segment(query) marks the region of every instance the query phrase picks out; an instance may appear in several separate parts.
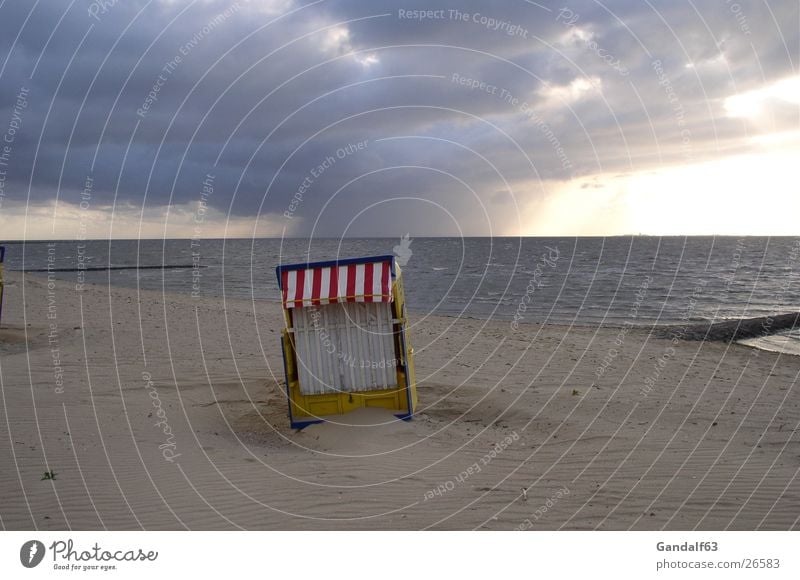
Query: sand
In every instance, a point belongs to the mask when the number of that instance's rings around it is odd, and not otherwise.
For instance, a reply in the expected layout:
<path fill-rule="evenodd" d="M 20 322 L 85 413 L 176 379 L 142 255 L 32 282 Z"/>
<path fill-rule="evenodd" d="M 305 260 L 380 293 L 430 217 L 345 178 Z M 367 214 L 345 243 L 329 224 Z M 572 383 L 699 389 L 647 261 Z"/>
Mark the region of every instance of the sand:
<path fill-rule="evenodd" d="M 43 276 L 8 272 L 0 344 L 0 523 L 3 529 L 309 529 L 797 529 L 800 512 L 800 397 L 798 389 L 799 358 L 722 342 L 674 341 L 637 330 L 523 324 L 514 332 L 508 322 L 414 316 L 412 333 L 419 382 L 420 410 L 411 422 L 394 421 L 390 413 L 372 410 L 347 415 L 339 424 L 314 425 L 299 433 L 288 427 L 278 335 L 282 320 L 279 303 L 203 298 L 123 288 L 48 282 Z"/>

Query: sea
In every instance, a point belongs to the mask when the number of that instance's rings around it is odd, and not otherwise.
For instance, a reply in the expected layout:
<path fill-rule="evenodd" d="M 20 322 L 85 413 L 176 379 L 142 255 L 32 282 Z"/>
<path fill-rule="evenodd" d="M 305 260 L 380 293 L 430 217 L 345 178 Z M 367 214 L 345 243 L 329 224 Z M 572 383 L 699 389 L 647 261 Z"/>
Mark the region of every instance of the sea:
<path fill-rule="evenodd" d="M 771 316 L 800 310 L 800 237 L 658 237 L 638 235 L 613 237 L 387 238 L 94 240 L 90 241 L 6 242 L 5 269 L 31 271 L 32 275 L 51 276 L 72 282 L 83 276 L 86 282 L 250 300 L 279 301 L 275 267 L 281 264 L 392 254 L 401 266 L 409 311 L 416 316 L 432 314 L 485 319 L 577 325 L 678 325 Z M 800 356 L 800 330 L 796 329 L 745 341 L 751 346 Z"/>

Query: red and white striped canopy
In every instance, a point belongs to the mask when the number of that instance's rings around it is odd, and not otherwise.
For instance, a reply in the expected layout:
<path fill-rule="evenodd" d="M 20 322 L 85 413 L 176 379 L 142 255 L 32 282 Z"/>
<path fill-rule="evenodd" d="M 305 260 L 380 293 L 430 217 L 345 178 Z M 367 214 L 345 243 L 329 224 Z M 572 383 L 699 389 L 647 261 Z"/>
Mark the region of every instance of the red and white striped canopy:
<path fill-rule="evenodd" d="M 296 308 L 346 302 L 389 302 L 393 300 L 391 288 L 391 261 L 378 261 L 363 263 L 353 263 L 345 265 L 314 267 L 304 269 L 284 270 L 280 273 L 283 303 L 285 308 Z"/>

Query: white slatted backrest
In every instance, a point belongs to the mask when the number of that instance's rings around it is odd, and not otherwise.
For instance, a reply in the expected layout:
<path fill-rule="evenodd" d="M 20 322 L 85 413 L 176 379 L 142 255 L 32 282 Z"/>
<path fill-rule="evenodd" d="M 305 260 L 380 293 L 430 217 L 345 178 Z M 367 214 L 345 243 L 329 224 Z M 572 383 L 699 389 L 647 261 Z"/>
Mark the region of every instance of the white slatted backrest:
<path fill-rule="evenodd" d="M 294 336 L 296 348 L 301 393 L 305 395 L 342 392 L 354 392 L 397 387 L 396 367 L 399 363 L 395 353 L 391 309 L 391 303 L 352 302 L 318 307 L 299 308 L 294 310 Z"/>

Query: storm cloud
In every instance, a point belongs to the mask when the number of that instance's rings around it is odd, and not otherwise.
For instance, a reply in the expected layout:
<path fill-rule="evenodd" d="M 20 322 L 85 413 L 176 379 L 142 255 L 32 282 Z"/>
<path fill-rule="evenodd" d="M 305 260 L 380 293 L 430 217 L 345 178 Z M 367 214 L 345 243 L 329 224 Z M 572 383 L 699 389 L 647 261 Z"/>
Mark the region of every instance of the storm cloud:
<path fill-rule="evenodd" d="M 212 213 L 235 224 L 253 223 L 253 233 L 273 235 L 412 235 L 525 233 L 524 216 L 555 195 L 556 185 L 575 182 L 587 200 L 605 190 L 610 208 L 615 204 L 607 178 L 714 160 L 755 151 L 753 135 L 779 133 L 798 124 L 798 105 L 757 92 L 798 74 L 798 4 L 794 2 L 527 2 L 290 1 L 44 0 L 34 3 L 18 0 L 0 6 L 0 107 L 1 159 L 0 216 L 54 215 L 54 237 L 73 237 L 56 218 L 62 203 L 67 215 L 83 201 L 95 211 L 138 216 L 164 216 L 171 208 L 188 213 L 201 202 Z M 754 95 L 770 106 L 758 124 L 735 115 L 736 95 Z M 19 237 L 18 231 L 6 231 L 0 238 Z M 202 191 L 210 176 L 214 192 Z"/>

